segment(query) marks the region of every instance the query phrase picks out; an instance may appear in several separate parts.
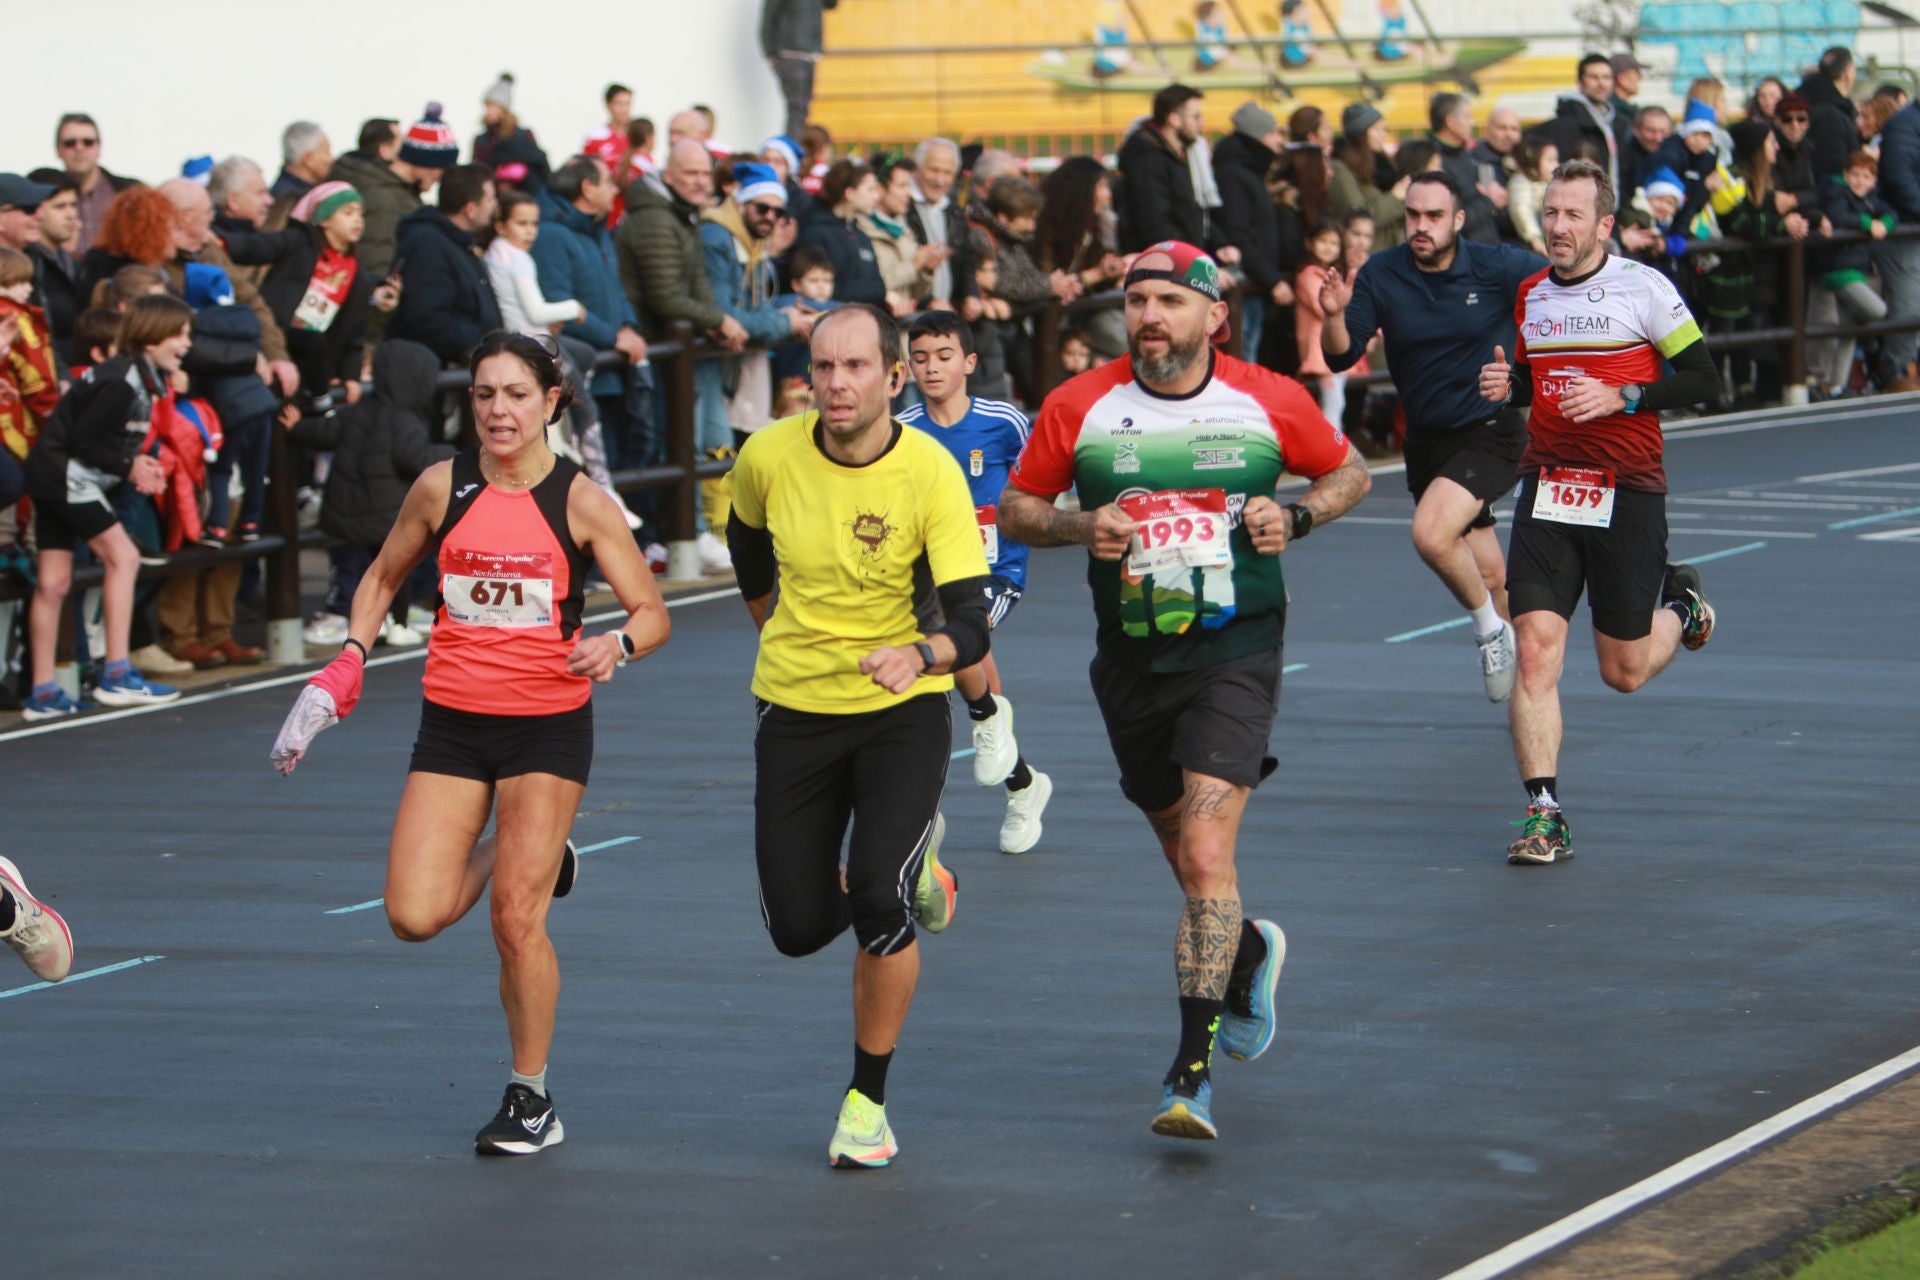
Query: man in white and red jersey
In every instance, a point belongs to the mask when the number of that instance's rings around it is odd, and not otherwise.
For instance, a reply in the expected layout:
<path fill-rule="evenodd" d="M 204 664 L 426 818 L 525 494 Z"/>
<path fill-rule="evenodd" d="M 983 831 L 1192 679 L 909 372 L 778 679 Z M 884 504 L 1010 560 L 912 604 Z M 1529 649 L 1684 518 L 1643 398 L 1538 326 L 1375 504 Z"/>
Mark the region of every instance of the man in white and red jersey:
<path fill-rule="evenodd" d="M 1718 392 L 1718 375 L 1687 307 L 1665 276 L 1637 262 L 1607 254 L 1615 198 L 1603 168 L 1575 160 L 1556 168 L 1541 207 L 1551 266 L 1523 283 L 1516 304 L 1517 347 L 1511 365 L 1500 347 L 1481 373 L 1481 392 L 1488 401 L 1532 406 L 1508 555 L 1509 604 L 1517 633 L 1520 675 L 1510 703 L 1510 726 L 1530 806 L 1522 834 L 1508 849 L 1509 863 L 1551 863 L 1571 856 L 1570 830 L 1561 810 L 1556 772 L 1562 728 L 1558 689 L 1571 617 L 1583 590 L 1587 591 L 1601 676 L 1613 689 L 1632 693 L 1665 669 L 1681 646 L 1697 650 L 1711 637 L 1715 617 L 1693 566 L 1668 564 L 1660 410 L 1706 401 Z M 1661 378 L 1663 359 L 1675 372 Z"/>
<path fill-rule="evenodd" d="M 1210 257 L 1190 244 L 1165 240 L 1138 254 L 1125 280 L 1129 356 L 1070 380 L 1047 397 L 998 505 L 998 528 L 1026 546 L 1086 545 L 1097 626 L 1091 678 L 1128 799 L 1143 810 L 1186 897 L 1175 946 L 1182 1037 L 1151 1128 L 1166 1136 L 1212 1139 L 1210 1064 L 1215 1038 L 1234 1057 L 1248 1061 L 1264 1052 L 1274 1037 L 1273 995 L 1286 944 L 1277 925 L 1243 915 L 1234 859 L 1238 827 L 1253 788 L 1277 767 L 1267 747 L 1278 698 L 1287 597 L 1279 557 L 1290 544 L 1358 504 L 1371 483 L 1360 456 L 1296 381 L 1212 350 L 1227 328 L 1219 271 Z M 1283 471 L 1313 479 L 1301 500 L 1281 509 L 1273 494 Z M 1054 498 L 1076 486 L 1081 510 L 1058 511 Z"/>

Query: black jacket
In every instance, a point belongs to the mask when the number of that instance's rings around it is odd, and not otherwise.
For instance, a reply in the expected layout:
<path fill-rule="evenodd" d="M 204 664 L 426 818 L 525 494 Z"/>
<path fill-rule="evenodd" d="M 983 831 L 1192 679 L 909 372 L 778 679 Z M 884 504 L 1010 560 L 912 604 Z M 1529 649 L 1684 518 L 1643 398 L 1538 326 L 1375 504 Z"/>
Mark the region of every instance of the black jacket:
<path fill-rule="evenodd" d="M 56 251 L 40 241 L 28 245 L 26 251 L 34 267 L 35 301 L 44 308 L 56 356 L 63 370 L 80 363 L 73 348 L 73 333 L 78 314 L 87 307 L 81 291 L 81 271 L 79 262 L 63 251 Z"/>
<path fill-rule="evenodd" d="M 1119 224 L 1118 236 L 1121 253 L 1135 253 L 1163 240 L 1178 240 L 1206 248 L 1206 218 L 1195 196 L 1187 160 L 1171 151 L 1158 129 L 1145 125 L 1128 137 L 1116 158 L 1120 176 L 1114 195 Z"/>
<path fill-rule="evenodd" d="M 1595 118 L 1585 99 L 1580 94 L 1569 94 L 1559 98 L 1554 118 L 1545 126 L 1546 134 L 1555 143 L 1561 162 L 1580 157 L 1583 147 L 1595 157 L 1597 163 L 1606 168 L 1613 153 L 1609 144 L 1618 144 L 1618 137 Z M 1623 205 L 1630 201 L 1631 192 L 1617 192 L 1617 203 Z M 1617 182 L 1623 186 L 1628 175 L 1623 172 L 1618 177 Z M 1624 170 L 1627 160 L 1623 153 L 1619 158 L 1620 167 Z"/>
<path fill-rule="evenodd" d="M 1817 190 L 1828 178 L 1844 175 L 1846 157 L 1862 147 L 1854 103 L 1826 77 L 1816 71 L 1803 78 L 1799 91 L 1809 102 L 1809 131 L 1804 145 L 1812 150 L 1812 168 Z"/>
<path fill-rule="evenodd" d="M 798 243 L 815 247 L 827 255 L 833 264 L 835 276 L 834 299 L 845 302 L 865 302 L 884 307 L 886 303 L 886 287 L 878 266 L 870 238 L 854 222 L 838 218 L 824 201 L 816 201 L 810 209 L 807 220 L 800 230 Z"/>
<path fill-rule="evenodd" d="M 436 207 L 421 207 L 399 222 L 396 261 L 404 261 L 401 299 L 387 327 L 386 337 L 417 342 L 431 349 L 447 364 L 462 364 L 486 334 L 504 325 L 483 261 L 475 253 L 472 235 L 457 226 Z"/>
<path fill-rule="evenodd" d="M 513 133 L 503 138 L 486 131 L 476 136 L 473 144 L 472 161 L 492 168 L 500 181 L 509 181 L 522 190 L 536 194 L 545 189 L 550 175 L 550 162 L 530 130 L 517 127 Z M 508 174 L 500 171 L 513 170 L 516 165 L 524 172 Z"/>
<path fill-rule="evenodd" d="M 1275 153 L 1258 140 L 1236 131 L 1223 138 L 1212 152 L 1213 171 L 1223 201 L 1216 220 L 1220 239 L 1240 249 L 1244 274 L 1265 294 L 1291 274 L 1283 256 L 1279 212 L 1266 187 L 1266 176 L 1275 159 Z"/>
<path fill-rule="evenodd" d="M 302 386 L 317 391 L 336 380 L 358 380 L 362 366 L 369 304 L 376 282 L 363 265 L 358 264 L 348 294 L 328 328 L 323 333 L 296 327 L 293 318 L 305 297 L 325 243 L 322 229 L 296 220 L 279 232 L 244 231 L 224 238 L 230 257 L 238 264 L 271 266 L 259 287 L 261 295 L 287 337 L 290 356 L 299 368 Z"/>
<path fill-rule="evenodd" d="M 1463 201 L 1466 217 L 1461 234 L 1468 239 L 1487 244 L 1496 244 L 1500 239 L 1491 200 L 1479 191 L 1478 163 L 1470 149 L 1448 143 L 1435 135 L 1429 135 L 1437 149 L 1441 162 L 1441 170 L 1453 179 Z"/>
<path fill-rule="evenodd" d="M 24 464 L 30 490 L 42 501 L 66 496 L 69 460 L 108 477 L 125 478 L 149 428 L 153 401 L 165 394 L 165 382 L 144 356 L 119 355 L 91 369 L 74 383 L 42 425 L 39 438 Z"/>
<path fill-rule="evenodd" d="M 952 301 L 957 302 L 964 297 L 977 296 L 978 288 L 974 278 L 977 262 L 972 250 L 968 223 L 960 203 L 955 194 L 950 192 L 942 215 L 945 223 L 947 245 L 952 252 L 949 260 L 952 282 Z M 919 200 L 909 203 L 905 221 L 920 244 L 934 243 L 927 231 Z M 790 195 L 789 208 L 794 208 Z"/>
<path fill-rule="evenodd" d="M 1791 146 L 1783 139 L 1779 139 L 1779 148 L 1772 174 L 1774 189 L 1794 195 L 1798 212 L 1817 222 L 1821 211 L 1821 201 L 1813 171 L 1813 148 L 1809 137 L 1796 148 Z"/>
<path fill-rule="evenodd" d="M 289 433 L 296 444 L 335 452 L 325 489 L 320 521 L 323 531 L 356 545 L 377 548 L 389 534 L 412 482 L 433 463 L 453 457 L 454 446 L 433 442 L 429 425 L 435 420 L 434 387 L 441 365 L 432 350 L 407 341 L 385 341 L 374 350 L 374 392 L 357 405 L 324 418 L 303 418 Z"/>
<path fill-rule="evenodd" d="M 1871 191 L 1865 198 L 1855 196 L 1843 178 L 1829 180 L 1821 196 L 1821 210 L 1830 220 L 1835 232 L 1866 232 L 1874 221 L 1897 222 L 1895 211 L 1877 191 Z M 1870 270 L 1872 250 L 1870 241 L 1828 245 L 1817 251 L 1814 260 L 1815 269 L 1824 275 L 1844 271 L 1864 274 Z"/>

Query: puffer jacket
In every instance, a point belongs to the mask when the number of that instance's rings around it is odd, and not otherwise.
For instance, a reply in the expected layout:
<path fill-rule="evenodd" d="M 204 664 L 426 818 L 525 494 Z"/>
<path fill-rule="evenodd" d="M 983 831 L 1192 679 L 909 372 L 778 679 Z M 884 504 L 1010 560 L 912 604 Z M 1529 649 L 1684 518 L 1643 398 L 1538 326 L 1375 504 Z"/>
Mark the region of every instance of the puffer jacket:
<path fill-rule="evenodd" d="M 798 242 L 821 250 L 833 263 L 835 274 L 835 301 L 862 302 L 884 307 L 886 290 L 871 240 L 854 221 L 841 219 L 823 201 L 815 200 L 801 228 Z"/>
<path fill-rule="evenodd" d="M 323 418 L 303 418 L 290 432 L 295 444 L 334 452 L 325 490 L 320 522 L 323 531 L 359 546 L 378 547 L 391 531 L 412 482 L 433 463 L 453 457 L 454 446 L 433 442 L 428 425 L 435 419 L 434 388 L 441 365 L 431 349 L 407 341 L 389 340 L 376 347 L 373 360 L 374 392 L 357 405 Z"/>
<path fill-rule="evenodd" d="M 475 254 L 473 237 L 437 208 L 422 207 L 402 221 L 397 253 L 405 260 L 401 297 L 387 328 L 387 337 L 423 343 L 449 364 L 461 364 L 486 334 L 503 326 L 496 296 L 482 260 Z"/>
<path fill-rule="evenodd" d="M 688 320 L 697 332 L 720 327 L 726 315 L 715 300 L 707 276 L 697 227 L 701 212 L 642 178 L 629 185 L 624 197 L 627 210 L 614 237 L 619 274 L 642 335 L 650 342 L 667 339 L 669 327 L 676 320 Z"/>
<path fill-rule="evenodd" d="M 536 266 L 541 293 L 550 300 L 574 299 L 586 310 L 583 318 L 567 323 L 562 332 L 601 351 L 613 350 L 621 327 L 638 327 L 634 309 L 622 285 L 613 239 L 604 222 L 598 221 L 546 190 L 539 195 L 543 227 L 529 252 Z M 601 371 L 592 375 L 590 390 L 595 396 L 617 394 L 622 387 L 618 371 Z"/>

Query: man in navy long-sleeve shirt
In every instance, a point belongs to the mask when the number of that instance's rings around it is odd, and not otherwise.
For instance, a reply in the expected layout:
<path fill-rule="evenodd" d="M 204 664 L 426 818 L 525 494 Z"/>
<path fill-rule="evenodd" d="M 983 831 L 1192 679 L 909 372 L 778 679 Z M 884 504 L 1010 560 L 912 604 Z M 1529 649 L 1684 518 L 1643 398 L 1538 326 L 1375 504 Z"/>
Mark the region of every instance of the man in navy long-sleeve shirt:
<path fill-rule="evenodd" d="M 1373 255 L 1350 280 L 1330 272 L 1320 300 L 1326 316 L 1321 340 L 1329 369 L 1338 373 L 1356 364 L 1376 329 L 1381 332 L 1407 421 L 1406 480 L 1416 499 L 1413 533 L 1414 548 L 1472 616 L 1488 698 L 1504 702 L 1512 690 L 1516 669 L 1514 631 L 1506 617 L 1505 562 L 1494 528 L 1491 501 L 1512 486 L 1526 441 L 1525 415 L 1509 407 L 1491 413 L 1477 385 L 1486 351 L 1514 348 L 1515 299 L 1522 282 L 1548 264 L 1527 250 L 1468 242 L 1460 236 L 1466 217 L 1459 189 L 1444 172 L 1416 173 L 1405 196 L 1407 243 Z"/>

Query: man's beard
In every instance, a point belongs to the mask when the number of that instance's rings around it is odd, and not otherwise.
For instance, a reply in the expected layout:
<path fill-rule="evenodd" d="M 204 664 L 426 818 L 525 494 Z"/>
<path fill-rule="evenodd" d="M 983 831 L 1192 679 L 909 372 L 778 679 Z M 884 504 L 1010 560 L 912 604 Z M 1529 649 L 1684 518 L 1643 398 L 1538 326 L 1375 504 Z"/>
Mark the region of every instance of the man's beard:
<path fill-rule="evenodd" d="M 1188 373 L 1203 354 L 1206 346 L 1205 335 L 1196 336 L 1190 343 L 1182 344 L 1172 339 L 1170 333 L 1167 337 L 1168 349 L 1164 355 L 1157 357 L 1146 357 L 1142 352 L 1138 335 L 1130 335 L 1128 343 L 1132 369 L 1137 378 L 1148 383 L 1171 383 Z"/>

